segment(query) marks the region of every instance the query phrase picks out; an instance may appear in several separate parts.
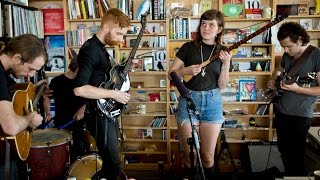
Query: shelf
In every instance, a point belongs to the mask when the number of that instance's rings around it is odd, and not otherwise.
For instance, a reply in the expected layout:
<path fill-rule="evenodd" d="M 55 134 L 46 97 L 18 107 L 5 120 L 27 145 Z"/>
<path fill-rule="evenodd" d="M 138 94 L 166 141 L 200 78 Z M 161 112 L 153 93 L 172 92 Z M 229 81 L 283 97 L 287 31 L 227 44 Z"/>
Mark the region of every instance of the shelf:
<path fill-rule="evenodd" d="M 309 18 L 320 18 L 320 15 L 291 15 L 286 18 L 288 19 L 294 19 Z"/>
<path fill-rule="evenodd" d="M 269 129 L 270 128 L 262 127 L 250 127 L 246 128 L 222 128 L 222 130 L 229 131 L 259 131 L 263 130 L 268 131 Z"/>
<path fill-rule="evenodd" d="M 65 73 L 63 72 L 53 72 L 47 71 L 45 72 L 46 76 L 51 77 L 59 76 L 60 75 Z"/>
<path fill-rule="evenodd" d="M 167 75 L 167 72 L 163 71 L 137 71 L 133 72 L 129 72 L 129 76 L 148 76 L 146 77 L 151 76 L 163 76 Z"/>
<path fill-rule="evenodd" d="M 226 115 L 223 117 L 228 118 L 232 118 L 236 117 L 241 118 L 249 118 L 253 117 L 258 118 L 256 117 L 267 118 L 271 117 L 268 115 L 258 115 L 252 114 L 244 115 L 238 114 L 240 115 L 233 114 L 235 115 Z"/>
<path fill-rule="evenodd" d="M 236 57 L 232 58 L 232 61 L 240 61 L 238 60 L 245 61 L 259 61 L 268 60 L 272 60 L 272 58 L 270 57 L 263 58 L 259 57 L 243 57 L 237 58 L 239 57 L 235 58 Z"/>
<path fill-rule="evenodd" d="M 154 104 L 166 104 L 166 101 L 130 101 L 127 103 L 141 103 Z"/>
<path fill-rule="evenodd" d="M 270 72 L 260 72 L 254 71 L 250 71 L 248 72 L 230 72 L 230 76 L 264 76 L 268 75 L 266 76 L 270 76 L 273 74 Z"/>
<path fill-rule="evenodd" d="M 66 21 L 71 22 L 99 22 L 102 20 L 99 18 L 95 19 L 69 19 Z"/>
<path fill-rule="evenodd" d="M 124 167 L 125 170 L 135 170 L 139 169 L 148 170 L 157 170 L 159 166 L 158 163 L 128 163 L 130 164 L 125 164 Z"/>
<path fill-rule="evenodd" d="M 148 36 L 153 36 L 151 37 L 156 36 L 166 36 L 166 34 L 162 33 L 145 33 L 141 36 L 145 36 L 143 37 Z M 126 34 L 123 36 L 134 36 L 132 37 L 139 35 L 137 34 Z"/>
<path fill-rule="evenodd" d="M 124 151 L 121 153 L 126 154 L 150 154 L 148 155 L 153 154 L 167 154 L 167 152 L 163 152 L 151 151 L 140 151 L 132 152 Z"/>
<path fill-rule="evenodd" d="M 164 50 L 167 48 L 165 47 L 139 47 L 138 50 Z M 121 47 L 123 48 L 119 48 L 119 50 L 132 50 L 132 47 Z"/>
<path fill-rule="evenodd" d="M 141 114 L 135 113 L 131 113 L 129 114 L 122 114 L 122 117 L 132 117 L 136 116 L 143 117 L 149 117 L 162 116 L 166 116 L 166 113 L 153 113 Z M 141 103 L 143 102 L 138 102 Z M 143 103 L 145 103 L 144 101 Z"/>
<path fill-rule="evenodd" d="M 256 21 L 267 21 L 265 22 L 272 20 L 272 18 L 234 18 L 226 17 L 225 20 L 227 22 L 241 22 Z"/>
<path fill-rule="evenodd" d="M 269 104 L 268 102 L 260 101 L 240 101 L 242 102 L 238 101 L 224 101 L 223 103 L 224 105 L 229 104 L 240 105 L 255 104 L 259 105 L 260 104 Z"/>
<path fill-rule="evenodd" d="M 166 141 L 167 140 L 155 139 L 145 139 L 131 138 L 127 138 L 123 140 L 126 142 L 161 142 L 165 143 Z"/>
<path fill-rule="evenodd" d="M 157 90 L 161 91 L 165 91 L 166 90 L 165 86 L 164 88 L 130 88 L 130 91 L 159 91 Z"/>
<path fill-rule="evenodd" d="M 140 126 L 133 126 L 135 127 L 131 126 L 123 126 L 123 129 L 129 129 L 133 130 L 140 129 L 147 129 L 158 130 L 167 129 L 167 127 L 150 127 L 142 126 L 144 127 Z"/>

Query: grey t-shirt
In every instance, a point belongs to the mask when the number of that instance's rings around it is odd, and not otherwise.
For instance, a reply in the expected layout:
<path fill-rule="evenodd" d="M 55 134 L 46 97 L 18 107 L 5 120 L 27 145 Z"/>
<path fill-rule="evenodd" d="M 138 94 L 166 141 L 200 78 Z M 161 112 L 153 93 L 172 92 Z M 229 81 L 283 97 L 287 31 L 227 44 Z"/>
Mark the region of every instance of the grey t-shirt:
<path fill-rule="evenodd" d="M 313 118 L 313 112 L 315 103 L 317 96 L 311 96 L 297 93 L 289 91 L 284 91 L 283 95 L 281 97 L 277 103 L 276 105 L 279 111 L 282 113 L 289 115 L 305 117 Z M 297 76 L 304 76 L 312 72 L 318 73 L 320 70 L 320 50 L 319 48 L 315 48 L 311 53 L 309 57 L 299 70 L 296 75 Z M 282 58 L 281 62 L 280 63 L 282 67 L 284 67 L 285 71 L 288 72 L 295 61 L 289 56 L 285 53 Z M 316 80 L 315 79 L 311 85 L 311 87 L 316 86 L 318 86 L 318 84 Z M 296 83 L 300 86 L 302 86 L 302 84 Z"/>

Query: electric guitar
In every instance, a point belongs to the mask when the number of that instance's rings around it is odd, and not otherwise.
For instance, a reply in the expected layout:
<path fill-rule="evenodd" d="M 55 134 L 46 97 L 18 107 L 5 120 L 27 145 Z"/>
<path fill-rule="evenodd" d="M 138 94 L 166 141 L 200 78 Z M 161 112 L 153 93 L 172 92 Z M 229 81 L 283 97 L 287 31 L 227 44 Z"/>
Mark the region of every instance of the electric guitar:
<path fill-rule="evenodd" d="M 13 94 L 12 100 L 15 113 L 22 116 L 31 113 L 35 109 L 37 109 L 37 104 L 40 99 L 40 98 L 45 87 L 45 83 L 41 84 L 37 90 L 36 92 L 35 87 L 34 87 L 33 83 L 16 83 L 11 86 L 10 90 L 10 94 Z M 29 154 L 30 149 L 33 129 L 29 127 L 24 130 L 16 135 L 14 136 L 10 136 L 4 133 L 2 128 L 0 126 L 0 139 L 3 140 L 9 140 L 11 144 L 13 144 L 20 159 L 24 161 L 25 160 L 26 160 Z"/>
<path fill-rule="evenodd" d="M 137 37 L 135 44 L 130 53 L 127 60 L 123 64 L 114 66 L 110 71 L 109 73 L 106 73 L 105 77 L 105 81 L 98 84 L 98 87 L 108 89 L 119 90 L 123 92 L 128 92 L 128 91 L 130 87 L 129 72 L 131 68 L 132 62 L 132 60 L 134 57 L 140 42 L 144 31 L 146 27 L 146 17 L 148 13 L 148 10 L 145 14 L 141 15 L 141 24 L 142 26 L 140 31 Z M 118 102 L 113 99 L 109 98 L 110 99 L 98 99 L 96 102 L 96 107 L 100 113 L 104 115 L 109 119 L 113 120 L 120 115 L 122 110 L 124 107 L 124 105 Z"/>
<path fill-rule="evenodd" d="M 312 83 L 313 83 L 317 76 L 315 72 L 311 72 L 304 75 L 303 75 L 292 77 L 287 76 L 287 74 L 286 73 L 282 73 L 282 75 L 278 77 L 275 84 L 275 88 L 267 88 L 265 92 L 266 101 L 270 103 L 275 103 L 278 99 L 278 98 L 282 96 L 283 92 L 283 91 L 280 87 L 280 83 L 290 84 L 294 83 L 301 84 L 302 87 L 310 87 Z"/>
<path fill-rule="evenodd" d="M 277 16 L 276 18 L 269 23 L 253 33 L 248 36 L 244 38 L 238 42 L 226 48 L 225 51 L 231 52 L 230 51 L 237 48 L 244 43 L 258 35 L 264 31 L 278 23 L 288 17 L 286 16 Z M 195 82 L 202 82 L 198 80 L 201 78 L 201 74 L 200 73 L 195 76 L 189 75 L 185 75 L 183 78 L 183 79 L 187 86 L 188 85 L 192 84 Z M 203 68 L 213 61 L 218 59 L 219 55 L 220 52 L 217 52 L 207 60 L 201 63 L 201 67 Z"/>

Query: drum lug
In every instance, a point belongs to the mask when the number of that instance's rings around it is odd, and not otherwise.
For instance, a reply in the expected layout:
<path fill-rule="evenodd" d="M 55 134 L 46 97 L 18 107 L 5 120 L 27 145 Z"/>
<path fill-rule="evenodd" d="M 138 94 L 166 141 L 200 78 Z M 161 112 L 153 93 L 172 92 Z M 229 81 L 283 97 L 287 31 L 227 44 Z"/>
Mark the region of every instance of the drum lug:
<path fill-rule="evenodd" d="M 51 156 L 50 144 L 53 142 L 51 141 L 44 143 L 48 146 L 47 149 L 47 153 L 50 158 Z"/>

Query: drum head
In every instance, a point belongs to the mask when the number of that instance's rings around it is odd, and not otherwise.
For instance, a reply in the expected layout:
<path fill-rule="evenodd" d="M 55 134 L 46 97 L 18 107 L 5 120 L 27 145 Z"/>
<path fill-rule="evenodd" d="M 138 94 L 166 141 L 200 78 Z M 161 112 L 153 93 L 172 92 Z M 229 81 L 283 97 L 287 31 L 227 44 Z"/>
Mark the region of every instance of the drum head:
<path fill-rule="evenodd" d="M 55 128 L 49 128 L 43 130 L 39 129 L 34 131 L 33 134 L 31 143 L 31 147 L 35 148 L 39 148 L 48 147 L 48 144 L 50 147 L 55 146 L 56 146 L 67 143 L 68 142 L 71 140 L 72 136 L 70 132 L 66 130 L 59 130 Z"/>
<path fill-rule="evenodd" d="M 87 178 L 92 178 L 95 174 L 101 170 L 102 165 L 102 161 L 100 157 L 99 156 L 95 154 L 93 154 L 89 155 L 83 156 L 79 159 L 78 159 L 73 163 L 68 172 L 68 176 L 71 177 L 76 177 L 77 180 L 84 180 Z"/>

